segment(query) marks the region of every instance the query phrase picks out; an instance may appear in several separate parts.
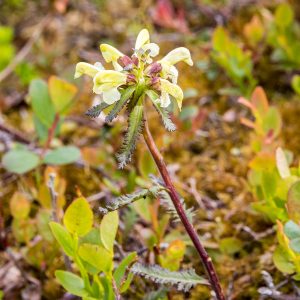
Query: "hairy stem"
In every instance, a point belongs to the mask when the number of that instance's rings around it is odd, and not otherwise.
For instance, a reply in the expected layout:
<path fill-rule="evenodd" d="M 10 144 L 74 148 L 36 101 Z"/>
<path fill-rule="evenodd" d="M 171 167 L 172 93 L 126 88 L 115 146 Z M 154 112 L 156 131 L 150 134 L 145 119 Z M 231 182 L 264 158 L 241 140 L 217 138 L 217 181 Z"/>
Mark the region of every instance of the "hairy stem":
<path fill-rule="evenodd" d="M 168 190 L 170 196 L 183 225 L 184 225 L 186 231 L 190 237 L 200 257 L 208 275 L 209 280 L 218 300 L 226 300 L 224 295 L 211 258 L 209 256 L 200 241 L 196 232 L 194 228 L 188 219 L 181 204 L 180 199 L 176 191 L 170 176 L 163 158 L 156 145 L 154 141 L 148 126 L 147 119 L 144 125 L 144 131 L 143 133 L 144 139 L 152 156 L 163 179 Z"/>

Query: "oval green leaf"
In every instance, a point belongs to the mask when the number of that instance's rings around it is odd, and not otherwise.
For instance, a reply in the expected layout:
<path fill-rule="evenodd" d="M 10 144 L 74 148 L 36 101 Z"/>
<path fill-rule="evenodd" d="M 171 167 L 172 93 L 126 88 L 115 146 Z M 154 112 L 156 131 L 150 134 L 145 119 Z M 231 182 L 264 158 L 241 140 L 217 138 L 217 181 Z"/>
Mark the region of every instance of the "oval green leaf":
<path fill-rule="evenodd" d="M 74 256 L 74 242 L 71 235 L 67 231 L 63 226 L 58 223 L 54 222 L 50 222 L 49 225 L 54 236 L 57 241 L 63 249 L 66 254 L 71 257 Z"/>
<path fill-rule="evenodd" d="M 64 216 L 63 222 L 69 232 L 73 234 L 77 234 L 79 236 L 83 236 L 89 232 L 91 230 L 93 222 L 93 213 L 86 199 L 82 197 L 80 197 L 73 201 L 67 209 Z"/>
<path fill-rule="evenodd" d="M 88 296 L 89 294 L 85 289 L 84 283 L 83 279 L 76 275 L 70 272 L 59 270 L 55 272 L 55 274 L 56 278 L 63 287 L 70 293 L 77 296 L 82 297 Z"/>
<path fill-rule="evenodd" d="M 75 162 L 80 159 L 81 155 L 80 151 L 77 147 L 73 146 L 63 146 L 50 151 L 45 155 L 44 159 L 44 163 L 54 165 L 60 165 L 69 164 Z"/>
<path fill-rule="evenodd" d="M 81 258 L 88 263 L 94 267 L 99 271 L 97 272 L 103 272 L 108 273 L 111 271 L 113 259 L 112 253 L 111 253 L 103 247 L 101 246 L 90 244 L 82 244 L 79 248 L 78 252 Z"/>
<path fill-rule="evenodd" d="M 13 173 L 22 174 L 32 170 L 38 166 L 39 162 L 39 156 L 34 153 L 30 151 L 23 149 L 16 149 L 8 152 L 4 155 L 2 159 L 2 163 L 5 169 Z"/>
<path fill-rule="evenodd" d="M 118 227 L 119 219 L 118 213 L 117 211 L 113 211 L 104 216 L 101 222 L 100 227 L 100 234 L 101 240 L 104 246 L 108 251 L 113 252 L 113 246 L 115 239 Z"/>
<path fill-rule="evenodd" d="M 48 87 L 46 82 L 40 79 L 36 79 L 31 81 L 29 89 L 29 95 L 31 100 L 32 108 L 34 113 L 41 122 L 48 128 L 50 128 L 54 120 L 55 116 L 55 112 L 53 104 L 51 101 L 50 96 L 48 91 Z"/>

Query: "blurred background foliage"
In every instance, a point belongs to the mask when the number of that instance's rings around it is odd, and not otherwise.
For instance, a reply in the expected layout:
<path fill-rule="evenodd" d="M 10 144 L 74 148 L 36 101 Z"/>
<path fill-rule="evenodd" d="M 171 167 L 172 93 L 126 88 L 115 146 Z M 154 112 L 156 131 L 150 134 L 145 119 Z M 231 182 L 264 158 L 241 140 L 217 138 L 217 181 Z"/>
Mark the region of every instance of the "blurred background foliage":
<path fill-rule="evenodd" d="M 143 143 L 139 143 L 133 162 L 123 170 L 118 170 L 115 155 L 120 146 L 125 127 L 125 118 L 121 116 L 111 125 L 105 124 L 103 115 L 92 121 L 83 114 L 90 106 L 99 102 L 99 97 L 90 93 L 91 83 L 84 78 L 75 81 L 73 77 L 75 64 L 79 61 L 104 63 L 98 48 L 100 43 L 112 44 L 125 53 L 130 52 L 137 34 L 144 27 L 148 28 L 154 42 L 160 44 L 162 56 L 175 47 L 184 46 L 190 49 L 194 63 L 193 69 L 179 64 L 180 81 L 185 97 L 181 113 L 172 108 L 172 119 L 179 129 L 171 134 L 166 132 L 150 106 L 147 115 L 158 146 L 163 153 L 179 193 L 185 198 L 187 206 L 195 209 L 194 226 L 214 261 L 228 299 L 299 299 L 300 261 L 300 163 L 300 119 L 300 2 L 296 0 L 184 0 L 115 0 L 51 0 L 0 0 L 0 153 L 1 157 L 0 186 L 0 299 L 72 299 L 60 286 L 54 276 L 55 269 L 64 269 L 64 258 L 48 226 L 54 211 L 60 221 L 67 206 L 78 196 L 85 196 L 94 212 L 94 226 L 99 227 L 101 217 L 98 207 L 118 196 L 150 185 L 149 174 L 158 175 L 155 166 Z M 203 268 L 180 223 L 172 223 L 169 216 L 159 205 L 159 199 L 144 199 L 120 211 L 119 228 L 114 245 L 114 261 L 117 265 L 128 253 L 136 252 L 139 262 L 156 263 L 173 271 L 194 266 L 198 274 L 203 274 Z M 129 288 L 122 296 L 126 299 L 211 299 L 209 288 L 199 285 L 186 294 L 170 288 L 163 288 L 135 276 Z M 53 207 L 48 186 L 50 174 L 55 174 L 54 186 L 57 193 L 57 206 Z"/>

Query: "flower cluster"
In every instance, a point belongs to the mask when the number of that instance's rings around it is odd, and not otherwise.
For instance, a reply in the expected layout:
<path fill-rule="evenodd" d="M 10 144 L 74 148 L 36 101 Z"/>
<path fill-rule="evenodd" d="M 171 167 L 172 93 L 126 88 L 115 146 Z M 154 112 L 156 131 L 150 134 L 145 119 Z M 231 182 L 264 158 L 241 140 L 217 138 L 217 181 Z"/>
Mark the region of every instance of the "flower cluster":
<path fill-rule="evenodd" d="M 129 126 L 121 153 L 118 158 L 122 168 L 130 159 L 143 123 L 143 102 L 146 95 L 150 98 L 161 117 L 165 127 L 169 130 L 174 130 L 175 126 L 170 119 L 166 108 L 171 104 L 171 98 L 175 99 L 179 109 L 181 109 L 183 97 L 182 89 L 177 85 L 178 71 L 174 65 L 179 62 L 183 61 L 192 67 L 193 63 L 188 48 L 180 47 L 173 50 L 160 60 L 153 62 L 153 58 L 159 54 L 159 47 L 156 43 L 151 43 L 148 30 L 143 29 L 138 35 L 135 45 L 134 52 L 131 57 L 124 54 L 115 48 L 107 44 L 101 44 L 100 47 L 104 60 L 108 63 L 112 63 L 114 70 L 105 70 L 101 63 L 98 62 L 93 65 L 83 62 L 76 64 L 75 79 L 85 74 L 93 78 L 93 92 L 102 96 L 102 103 L 90 109 L 87 114 L 94 117 L 98 116 L 102 110 L 114 104 L 112 109 L 106 118 L 106 121 L 112 121 L 126 104 L 129 112 Z"/>

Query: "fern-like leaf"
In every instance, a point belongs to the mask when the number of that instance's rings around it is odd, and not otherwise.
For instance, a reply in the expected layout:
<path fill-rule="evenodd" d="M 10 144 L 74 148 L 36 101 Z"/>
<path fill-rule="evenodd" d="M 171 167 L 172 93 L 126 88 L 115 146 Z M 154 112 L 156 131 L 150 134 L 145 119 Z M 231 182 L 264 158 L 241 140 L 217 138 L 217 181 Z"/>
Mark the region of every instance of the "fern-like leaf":
<path fill-rule="evenodd" d="M 208 281 L 202 277 L 196 274 L 194 269 L 183 270 L 178 272 L 174 272 L 163 268 L 157 265 L 146 266 L 139 263 L 135 263 L 131 268 L 131 272 L 137 275 L 144 277 L 153 281 L 156 283 L 164 284 L 168 284 L 174 286 L 176 286 L 179 291 L 183 291 L 187 292 L 193 287 L 198 284 L 202 284 L 209 285 Z"/>
<path fill-rule="evenodd" d="M 128 127 L 120 153 L 116 156 L 119 162 L 119 168 L 124 168 L 126 165 L 131 159 L 132 154 L 136 146 L 136 143 L 141 132 L 143 128 L 144 121 L 143 116 L 143 105 L 136 105 L 131 111 L 129 116 Z"/>
<path fill-rule="evenodd" d="M 164 127 L 169 131 L 171 132 L 176 130 L 176 126 L 172 121 L 170 117 L 169 112 L 165 109 L 161 107 L 159 103 L 153 101 L 153 104 L 156 110 L 159 114 L 163 123 Z"/>
<path fill-rule="evenodd" d="M 99 104 L 94 106 L 87 110 L 86 115 L 92 118 L 97 118 L 104 109 L 110 106 L 111 105 L 104 102 L 103 102 Z"/>
<path fill-rule="evenodd" d="M 117 101 L 112 109 L 106 117 L 105 121 L 108 122 L 112 122 L 113 119 L 116 118 L 119 113 L 126 104 L 132 95 L 136 87 L 135 86 L 131 86 L 129 87 L 123 91 L 121 97 L 119 101 Z"/>
<path fill-rule="evenodd" d="M 156 197 L 160 191 L 165 188 L 159 186 L 155 186 L 148 189 L 143 189 L 139 191 L 129 194 L 123 195 L 115 199 L 108 205 L 104 208 L 99 208 L 99 209 L 102 214 L 106 214 L 111 211 L 117 210 L 134 202 L 141 199 L 148 197 Z"/>
<path fill-rule="evenodd" d="M 164 126 L 168 131 L 174 131 L 176 130 L 176 126 L 172 121 L 169 115 L 169 113 L 166 109 L 161 107 L 158 100 L 159 96 L 158 94 L 151 90 L 149 90 L 148 89 L 147 94 L 152 101 L 153 105 L 160 116 Z"/>
<path fill-rule="evenodd" d="M 172 217 L 175 222 L 179 222 L 180 220 L 178 214 L 171 198 L 161 179 L 157 177 L 152 174 L 150 174 L 150 178 L 153 184 L 158 187 L 164 187 L 160 190 L 159 190 L 156 196 L 159 198 L 162 205 L 166 210 Z M 185 202 L 183 198 L 180 198 L 180 202 L 187 217 L 190 223 L 193 223 L 193 218 L 195 214 L 194 208 L 193 207 L 189 208 L 187 208 Z"/>
<path fill-rule="evenodd" d="M 180 222 L 180 219 L 177 212 L 175 207 L 170 197 L 170 196 L 166 190 L 161 190 L 158 194 L 158 196 L 162 205 L 166 210 L 172 217 L 175 223 L 176 222 Z M 185 202 L 183 198 L 180 198 L 180 202 L 188 219 L 190 223 L 193 223 L 193 218 L 195 214 L 195 212 L 193 208 L 187 208 Z"/>

